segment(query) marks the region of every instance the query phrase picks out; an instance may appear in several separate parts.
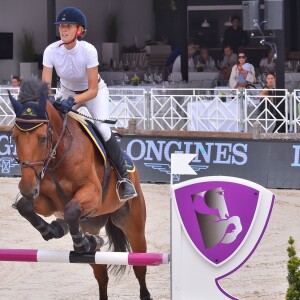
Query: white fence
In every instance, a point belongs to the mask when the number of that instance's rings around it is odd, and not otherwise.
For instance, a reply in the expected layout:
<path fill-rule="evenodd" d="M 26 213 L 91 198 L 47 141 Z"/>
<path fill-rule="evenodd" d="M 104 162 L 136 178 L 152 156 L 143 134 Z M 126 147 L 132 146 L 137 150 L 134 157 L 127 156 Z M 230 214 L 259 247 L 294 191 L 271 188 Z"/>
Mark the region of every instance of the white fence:
<path fill-rule="evenodd" d="M 137 129 L 160 130 L 206 131 L 225 132 L 251 132 L 255 122 L 259 122 L 263 132 L 298 132 L 300 127 L 300 90 L 294 90 L 291 94 L 285 89 L 276 89 L 271 96 L 259 96 L 260 89 L 247 89 L 242 92 L 238 90 L 225 87 L 210 89 L 176 88 L 131 88 L 118 86 L 117 88 L 109 88 L 110 94 L 110 118 L 118 120 L 116 127 L 127 128 L 130 119 L 136 119 Z M 7 89 L 0 91 L 0 126 L 13 125 L 15 116 L 8 99 Z M 11 89 L 12 94 L 17 97 L 18 89 Z"/>

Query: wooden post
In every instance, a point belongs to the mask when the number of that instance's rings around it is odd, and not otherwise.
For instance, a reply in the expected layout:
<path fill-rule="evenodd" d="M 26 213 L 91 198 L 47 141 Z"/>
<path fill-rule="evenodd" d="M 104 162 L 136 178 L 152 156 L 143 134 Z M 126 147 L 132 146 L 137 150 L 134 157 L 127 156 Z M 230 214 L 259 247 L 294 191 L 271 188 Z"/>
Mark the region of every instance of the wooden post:
<path fill-rule="evenodd" d="M 261 124 L 257 121 L 255 121 L 253 125 L 253 139 L 260 139 L 261 128 Z"/>

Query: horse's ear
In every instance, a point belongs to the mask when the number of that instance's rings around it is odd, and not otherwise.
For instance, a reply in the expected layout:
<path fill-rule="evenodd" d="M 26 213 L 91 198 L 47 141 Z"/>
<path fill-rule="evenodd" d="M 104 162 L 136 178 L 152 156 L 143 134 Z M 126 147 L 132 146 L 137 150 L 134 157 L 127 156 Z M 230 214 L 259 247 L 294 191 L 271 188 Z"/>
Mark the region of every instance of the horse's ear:
<path fill-rule="evenodd" d="M 18 116 L 21 112 L 23 108 L 23 105 L 12 96 L 9 90 L 8 91 L 9 99 L 15 112 L 16 116 Z"/>
<path fill-rule="evenodd" d="M 45 93 L 41 92 L 39 96 L 38 103 L 38 109 L 37 107 L 39 114 L 40 114 L 44 115 L 46 110 L 46 106 L 47 100 Z"/>

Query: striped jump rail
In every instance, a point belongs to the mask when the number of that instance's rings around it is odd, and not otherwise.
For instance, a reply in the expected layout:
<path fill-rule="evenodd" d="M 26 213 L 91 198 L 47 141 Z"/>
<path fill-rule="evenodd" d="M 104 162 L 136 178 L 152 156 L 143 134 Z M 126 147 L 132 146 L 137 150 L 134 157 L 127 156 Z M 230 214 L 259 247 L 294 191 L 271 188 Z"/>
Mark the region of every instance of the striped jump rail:
<path fill-rule="evenodd" d="M 22 249 L 0 249 L 0 261 L 36 262 L 61 263 L 76 263 L 97 264 L 120 265 L 147 266 L 157 266 L 163 264 L 169 264 L 169 253 L 145 253 L 111 252 L 104 252 L 88 253 L 78 254 L 73 251 L 55 250 L 44 250 Z"/>

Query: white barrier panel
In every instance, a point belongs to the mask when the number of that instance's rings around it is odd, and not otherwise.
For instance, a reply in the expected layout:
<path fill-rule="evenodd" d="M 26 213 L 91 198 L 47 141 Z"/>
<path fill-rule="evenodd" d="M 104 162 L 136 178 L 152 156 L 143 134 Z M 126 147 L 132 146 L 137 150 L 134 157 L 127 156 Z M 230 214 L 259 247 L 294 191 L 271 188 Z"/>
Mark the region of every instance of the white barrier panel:
<path fill-rule="evenodd" d="M 171 242 L 172 240 L 171 278 L 172 300 L 227 299 L 236 299 L 220 287 L 219 280 L 236 271 L 254 252 L 266 229 L 271 213 L 275 197 L 270 191 L 255 183 L 235 177 L 219 176 L 210 176 L 185 181 L 181 183 L 172 185 Z M 172 167 L 173 174 L 178 171 Z M 182 170 L 186 168 L 181 165 Z"/>

